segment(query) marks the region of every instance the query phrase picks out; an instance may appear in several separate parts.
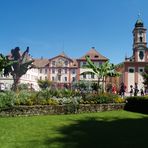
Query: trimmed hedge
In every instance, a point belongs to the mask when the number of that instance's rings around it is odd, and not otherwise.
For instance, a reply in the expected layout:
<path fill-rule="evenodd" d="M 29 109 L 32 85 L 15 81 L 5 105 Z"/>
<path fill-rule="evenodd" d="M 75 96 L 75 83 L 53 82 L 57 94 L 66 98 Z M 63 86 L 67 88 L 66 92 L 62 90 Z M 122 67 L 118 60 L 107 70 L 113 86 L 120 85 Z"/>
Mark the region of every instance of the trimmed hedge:
<path fill-rule="evenodd" d="M 127 98 L 127 102 L 125 106 L 125 110 L 129 111 L 142 113 L 147 114 L 148 114 L 148 96 L 136 96 L 134 97 L 129 97 Z"/>

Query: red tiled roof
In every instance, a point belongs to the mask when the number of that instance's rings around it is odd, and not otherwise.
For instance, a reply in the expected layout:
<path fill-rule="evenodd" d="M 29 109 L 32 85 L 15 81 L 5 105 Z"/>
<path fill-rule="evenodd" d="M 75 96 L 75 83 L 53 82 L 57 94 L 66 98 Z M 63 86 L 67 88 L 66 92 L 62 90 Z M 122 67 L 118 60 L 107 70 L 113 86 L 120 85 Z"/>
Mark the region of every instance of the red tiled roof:
<path fill-rule="evenodd" d="M 34 60 L 33 64 L 37 67 L 39 68 L 47 66 L 49 64 L 49 60 L 47 59 L 34 59 Z"/>
<path fill-rule="evenodd" d="M 56 58 L 61 57 L 68 59 L 72 61 L 73 60 L 64 53 L 63 51 L 62 53 L 48 60 L 52 60 Z"/>
<path fill-rule="evenodd" d="M 93 46 L 85 55 L 78 59 L 79 60 L 85 60 L 86 59 L 85 56 L 87 56 L 92 60 L 107 60 L 109 59 L 99 53 Z"/>

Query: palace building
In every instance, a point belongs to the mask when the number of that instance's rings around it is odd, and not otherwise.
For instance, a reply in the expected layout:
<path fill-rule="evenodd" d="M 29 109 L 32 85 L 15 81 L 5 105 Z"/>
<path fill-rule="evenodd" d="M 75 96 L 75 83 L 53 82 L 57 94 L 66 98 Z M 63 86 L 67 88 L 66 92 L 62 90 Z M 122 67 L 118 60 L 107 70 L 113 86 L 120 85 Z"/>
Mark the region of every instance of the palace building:
<path fill-rule="evenodd" d="M 89 56 L 92 61 L 97 64 L 102 64 L 102 63 L 107 61 L 108 59 L 102 55 L 93 47 L 89 50 L 89 51 L 80 58 L 76 59 L 73 59 L 67 56 L 64 52 L 56 56 L 49 59 L 39 58 L 41 59 L 34 59 L 34 62 L 35 68 L 33 68 L 27 71 L 27 73 L 20 78 L 20 83 L 24 83 L 27 84 L 36 90 L 39 90 L 39 87 L 37 81 L 38 79 L 43 80 L 47 79 L 51 81 L 53 85 L 60 88 L 65 87 L 71 88 L 72 84 L 73 83 L 82 80 L 93 81 L 97 81 L 97 77 L 94 75 L 88 75 L 90 74 L 85 75 L 81 75 L 84 71 L 88 71 L 89 69 L 82 68 L 84 67 L 82 66 L 87 64 L 87 62 L 84 56 Z M 12 76 L 8 77 L 5 77 L 1 75 L 0 78 L 0 88 L 3 84 L 5 87 L 10 89 L 13 82 Z"/>
<path fill-rule="evenodd" d="M 67 56 L 64 52 L 57 56 L 50 59 L 49 60 L 49 68 L 48 79 L 53 82 L 56 86 L 62 87 L 64 86 L 71 87 L 71 84 L 74 82 L 81 80 L 93 81 L 97 81 L 97 77 L 93 75 L 88 74 L 86 75 L 81 75 L 84 71 L 88 71 L 88 69 L 82 67 L 87 64 L 87 62 L 85 56 L 89 56 L 92 61 L 97 64 L 102 64 L 102 63 L 107 61 L 108 59 L 102 55 L 93 47 L 85 54 L 85 55 L 80 58 L 76 59 L 73 59 Z"/>

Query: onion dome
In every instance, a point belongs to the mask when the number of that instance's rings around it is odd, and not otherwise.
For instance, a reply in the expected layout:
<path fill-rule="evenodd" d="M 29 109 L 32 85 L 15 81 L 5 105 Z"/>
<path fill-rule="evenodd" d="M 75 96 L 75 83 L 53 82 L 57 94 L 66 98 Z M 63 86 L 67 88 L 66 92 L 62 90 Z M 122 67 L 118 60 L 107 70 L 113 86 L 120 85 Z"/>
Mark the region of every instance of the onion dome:
<path fill-rule="evenodd" d="M 144 24 L 141 18 L 138 18 L 138 19 L 135 24 L 135 27 L 143 27 L 144 25 Z"/>

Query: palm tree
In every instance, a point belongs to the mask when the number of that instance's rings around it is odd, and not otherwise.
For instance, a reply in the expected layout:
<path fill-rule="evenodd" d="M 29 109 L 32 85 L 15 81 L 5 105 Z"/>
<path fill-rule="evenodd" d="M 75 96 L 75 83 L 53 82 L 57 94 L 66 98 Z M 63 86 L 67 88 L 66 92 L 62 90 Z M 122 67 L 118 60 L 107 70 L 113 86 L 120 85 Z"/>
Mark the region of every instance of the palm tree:
<path fill-rule="evenodd" d="M 109 63 L 109 61 L 105 62 L 104 63 L 100 65 L 100 64 L 98 65 L 94 64 L 88 56 L 84 57 L 86 58 L 88 64 L 83 67 L 86 68 L 90 69 L 91 70 L 81 73 L 81 75 L 88 74 L 92 74 L 96 75 L 98 80 L 97 82 L 98 88 L 100 84 L 101 81 L 102 83 L 102 92 L 106 91 L 105 90 L 105 87 L 106 77 L 109 77 L 107 76 L 112 77 L 118 76 L 120 75 L 115 69 L 115 68 L 114 64 Z"/>

